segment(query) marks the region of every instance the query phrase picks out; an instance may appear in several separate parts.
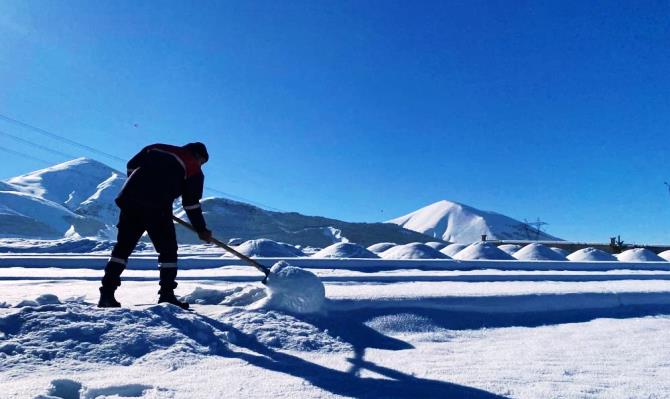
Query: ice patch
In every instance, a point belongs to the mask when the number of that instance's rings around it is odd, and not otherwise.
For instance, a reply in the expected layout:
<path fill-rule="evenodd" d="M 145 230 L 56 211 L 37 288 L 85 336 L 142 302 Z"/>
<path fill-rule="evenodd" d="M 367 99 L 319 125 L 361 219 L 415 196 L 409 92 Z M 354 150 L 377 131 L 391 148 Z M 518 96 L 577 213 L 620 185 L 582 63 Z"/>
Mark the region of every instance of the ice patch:
<path fill-rule="evenodd" d="M 268 308 L 288 311 L 288 312 L 301 314 L 312 313 L 318 313 L 323 311 L 325 303 L 325 289 L 322 283 L 317 276 L 306 270 L 297 267 L 291 266 L 285 261 L 281 261 L 273 265 L 267 280 L 268 297 L 264 301 L 262 306 Z"/>

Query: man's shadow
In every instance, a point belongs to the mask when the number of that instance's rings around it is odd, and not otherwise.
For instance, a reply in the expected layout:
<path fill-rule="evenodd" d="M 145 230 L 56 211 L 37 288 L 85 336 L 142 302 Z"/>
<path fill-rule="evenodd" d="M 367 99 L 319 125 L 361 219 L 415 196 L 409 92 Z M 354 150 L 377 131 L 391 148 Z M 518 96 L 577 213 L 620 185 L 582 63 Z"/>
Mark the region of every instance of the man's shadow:
<path fill-rule="evenodd" d="M 256 337 L 209 317 L 201 316 L 205 321 L 218 330 L 232 332 L 235 337 L 234 344 L 255 353 L 233 351 L 228 348 L 219 347 L 217 351 L 219 356 L 239 358 L 255 366 L 301 378 L 319 388 L 337 395 L 359 398 L 416 398 L 421 397 L 491 399 L 504 397 L 482 390 L 453 383 L 417 377 L 389 368 L 378 365 L 364 359 L 366 348 L 373 348 L 394 351 L 414 348 L 405 342 L 382 334 L 366 325 L 357 317 L 310 317 L 302 319 L 322 329 L 327 329 L 331 335 L 338 337 L 351 345 L 354 351 L 354 357 L 350 359 L 351 367 L 346 371 L 335 370 L 303 359 L 293 355 L 273 350 L 258 341 Z M 366 369 L 387 378 L 360 377 L 361 369 Z"/>

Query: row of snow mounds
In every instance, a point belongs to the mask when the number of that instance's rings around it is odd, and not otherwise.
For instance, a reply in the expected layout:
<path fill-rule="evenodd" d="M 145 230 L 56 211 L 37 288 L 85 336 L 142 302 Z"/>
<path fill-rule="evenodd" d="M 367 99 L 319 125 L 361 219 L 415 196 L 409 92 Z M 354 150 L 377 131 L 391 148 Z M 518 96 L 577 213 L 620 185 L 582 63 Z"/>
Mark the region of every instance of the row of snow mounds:
<path fill-rule="evenodd" d="M 458 260 L 511 260 L 534 261 L 582 261 L 586 262 L 599 261 L 644 262 L 657 262 L 670 261 L 670 249 L 658 255 L 648 249 L 640 248 L 630 249 L 615 256 L 607 252 L 590 247 L 578 250 L 570 254 L 563 249 L 545 246 L 539 243 L 532 243 L 522 247 L 516 244 L 508 244 L 497 246 L 484 242 L 478 242 L 467 246 L 460 244 L 450 244 L 441 251 Z"/>

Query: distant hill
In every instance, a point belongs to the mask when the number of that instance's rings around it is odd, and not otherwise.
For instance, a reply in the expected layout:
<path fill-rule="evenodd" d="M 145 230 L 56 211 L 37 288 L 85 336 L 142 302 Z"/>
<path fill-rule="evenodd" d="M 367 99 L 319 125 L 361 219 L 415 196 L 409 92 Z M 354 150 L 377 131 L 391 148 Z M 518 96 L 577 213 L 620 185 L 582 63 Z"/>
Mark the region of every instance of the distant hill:
<path fill-rule="evenodd" d="M 0 236 L 51 239 L 61 238 L 67 234 L 78 234 L 82 236 L 97 236 L 114 239 L 119 210 L 113 201 L 127 178 L 124 174 L 97 161 L 86 158 L 79 158 L 0 182 Z M 251 205 L 222 198 L 207 198 L 202 201 L 203 210 L 209 226 L 220 240 L 235 237 L 246 239 L 264 238 L 307 246 L 324 247 L 337 242 L 355 242 L 365 246 L 382 241 L 401 243 L 431 241 L 431 237 L 393 225 L 382 223 L 350 223 L 318 216 L 308 216 L 292 212 L 287 213 L 267 211 Z M 184 243 L 199 242 L 194 234 L 178 226 L 179 241 Z M 176 208 L 178 214 L 184 217 L 183 210 Z"/>
<path fill-rule="evenodd" d="M 209 227 L 213 230 L 215 234 L 225 238 L 239 237 L 244 239 L 265 238 L 295 244 L 318 247 L 325 247 L 338 242 L 354 242 L 364 246 L 368 246 L 378 242 L 389 241 L 399 244 L 413 242 L 423 242 L 432 241 L 431 237 L 394 225 L 383 223 L 353 223 L 317 216 L 308 216 L 293 212 L 286 213 L 265 210 L 255 206 L 244 203 L 221 198 L 207 198 L 202 201 L 202 208 Z M 178 231 L 180 242 L 197 242 L 197 238 L 191 232 L 187 232 L 179 226 Z M 185 217 L 183 210 L 178 210 L 177 215 L 181 217 Z"/>
<path fill-rule="evenodd" d="M 442 200 L 400 217 L 391 220 L 387 222 L 449 242 L 468 243 L 479 241 L 482 235 L 486 234 L 488 239 L 511 240 L 540 240 L 555 241 L 562 240 L 543 232 L 539 232 L 525 223 L 504 215 L 494 212 L 480 210 L 469 206 L 446 200 Z"/>

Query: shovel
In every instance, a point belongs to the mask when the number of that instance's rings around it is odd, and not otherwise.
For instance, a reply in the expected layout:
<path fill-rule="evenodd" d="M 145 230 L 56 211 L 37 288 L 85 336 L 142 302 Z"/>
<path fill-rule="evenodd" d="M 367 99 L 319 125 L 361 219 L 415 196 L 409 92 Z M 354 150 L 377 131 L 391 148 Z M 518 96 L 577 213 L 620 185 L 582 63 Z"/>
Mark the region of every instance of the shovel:
<path fill-rule="evenodd" d="M 271 273 L 270 269 L 257 262 L 251 258 L 237 251 L 231 247 L 216 239 L 212 237 L 209 242 L 214 244 L 248 263 L 249 265 L 254 267 L 264 274 L 264 278 L 262 281 L 263 285 L 267 283 L 267 279 L 270 273 Z M 194 227 L 189 223 L 173 215 L 173 220 L 183 226 L 192 231 L 197 233 Z"/>

